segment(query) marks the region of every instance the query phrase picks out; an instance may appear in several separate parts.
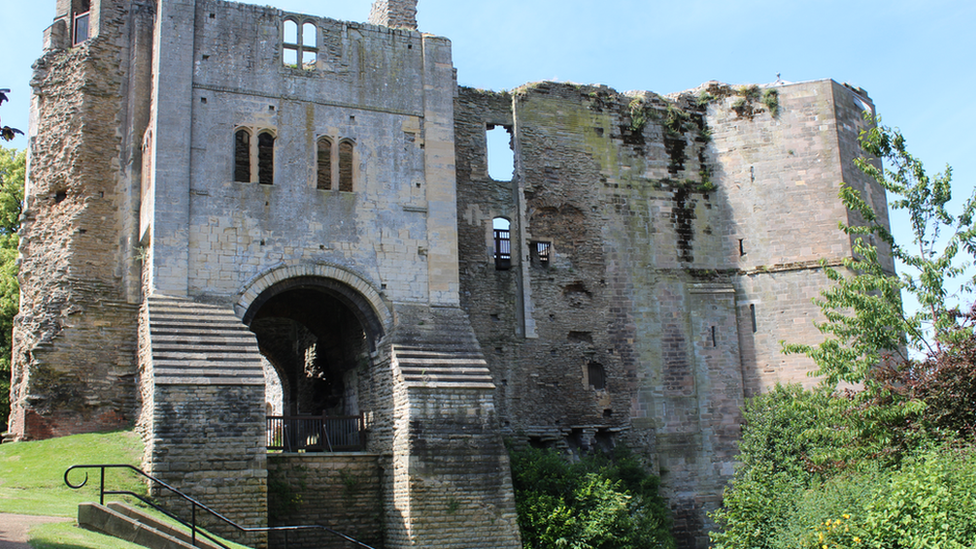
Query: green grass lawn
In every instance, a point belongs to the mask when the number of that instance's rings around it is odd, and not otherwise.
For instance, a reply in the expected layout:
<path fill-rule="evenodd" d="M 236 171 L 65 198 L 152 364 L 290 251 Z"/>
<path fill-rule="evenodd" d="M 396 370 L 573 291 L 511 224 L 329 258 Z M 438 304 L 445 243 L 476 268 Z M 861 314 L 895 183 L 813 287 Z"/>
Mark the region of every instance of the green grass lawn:
<path fill-rule="evenodd" d="M 73 471 L 69 478 L 73 484 L 79 484 L 89 474 L 88 484 L 75 491 L 64 484 L 64 471 L 73 464 L 109 464 L 124 463 L 138 467 L 142 452 L 142 443 L 138 435 L 130 430 L 110 433 L 77 435 L 39 441 L 0 444 L 0 512 L 77 518 L 78 503 L 99 501 L 99 469 Z M 79 528 L 73 521 L 38 525 L 30 530 L 30 546 L 35 549 L 144 549 L 140 546 Z M 142 494 L 146 494 L 146 487 L 136 474 L 126 470 L 110 470 L 106 471 L 106 490 L 127 490 Z M 107 496 L 106 501 L 125 500 L 119 496 Z M 142 509 L 161 518 L 162 515 L 152 510 Z M 240 545 L 229 544 L 233 547 L 247 549 Z"/>

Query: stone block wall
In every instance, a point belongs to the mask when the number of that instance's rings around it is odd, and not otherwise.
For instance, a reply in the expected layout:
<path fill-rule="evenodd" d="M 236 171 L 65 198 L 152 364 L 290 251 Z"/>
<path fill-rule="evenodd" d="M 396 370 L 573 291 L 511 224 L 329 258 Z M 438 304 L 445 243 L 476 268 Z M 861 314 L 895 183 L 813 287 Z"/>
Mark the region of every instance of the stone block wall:
<path fill-rule="evenodd" d="M 306 454 L 269 454 L 268 459 L 268 492 L 269 526 L 308 525 L 323 525 L 379 549 L 383 547 L 384 520 L 381 457 L 374 454 Z M 341 538 L 325 532 L 293 532 L 288 534 L 287 547 L 302 549 L 345 549 L 351 545 Z M 269 539 L 269 548 L 285 547 L 284 533 L 273 533 Z"/>
<path fill-rule="evenodd" d="M 125 428 L 135 420 L 135 322 L 138 308 L 139 266 L 135 259 L 134 220 L 126 207 L 134 201 L 132 179 L 138 176 L 138 166 L 132 167 L 128 138 L 138 117 L 124 95 L 126 87 L 142 77 L 140 68 L 131 66 L 145 45 L 135 39 L 144 36 L 146 18 L 125 1 L 100 1 L 91 38 L 76 46 L 49 39 L 43 57 L 35 64 L 32 125 L 29 133 L 30 165 L 21 232 L 21 304 L 13 336 L 10 432 L 15 439 L 38 439 L 67 434 Z M 65 21 L 71 15 L 66 11 L 57 15 Z"/>
<path fill-rule="evenodd" d="M 264 385 L 165 385 L 155 384 L 152 391 L 153 401 L 144 404 L 144 414 L 152 414 L 152 430 L 148 435 L 144 467 L 148 473 L 176 487 L 245 527 L 267 526 L 267 453 L 265 444 Z M 201 518 L 209 528 L 238 542 L 264 548 L 268 539 L 263 534 L 243 535 L 210 518 Z M 189 512 L 182 503 L 167 495 L 165 491 L 158 491 L 158 495 L 185 517 Z"/>
<path fill-rule="evenodd" d="M 508 455 L 497 429 L 491 392 L 483 389 L 450 388 L 443 385 L 430 387 L 403 383 L 395 391 L 397 428 L 393 448 L 392 495 L 387 497 L 387 547 L 490 548 L 520 548 Z"/>

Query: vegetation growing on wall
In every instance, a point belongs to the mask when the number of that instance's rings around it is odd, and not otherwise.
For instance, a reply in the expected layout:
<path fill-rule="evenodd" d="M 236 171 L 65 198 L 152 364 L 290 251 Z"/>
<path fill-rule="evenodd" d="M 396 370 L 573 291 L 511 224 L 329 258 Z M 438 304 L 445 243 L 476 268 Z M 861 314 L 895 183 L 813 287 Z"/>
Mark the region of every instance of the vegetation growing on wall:
<path fill-rule="evenodd" d="M 649 474 L 635 456 L 619 445 L 612 455 L 597 453 L 590 454 L 573 463 L 553 450 L 527 448 L 510 452 L 519 525 L 525 549 L 547 549 L 558 547 L 581 549 L 613 549 L 624 547 L 635 549 L 676 547 L 671 533 L 668 509 L 658 493 L 659 479 Z"/>
<path fill-rule="evenodd" d="M 817 326 L 827 337 L 820 345 L 784 345 L 787 352 L 804 353 L 814 359 L 823 382 L 815 391 L 783 386 L 753 400 L 746 410 L 739 468 L 725 496 L 724 507 L 713 516 L 723 529 L 713 535 L 714 548 L 931 547 L 976 547 L 976 500 L 971 493 L 976 480 L 976 308 L 964 313 L 948 301 L 949 296 L 968 296 L 976 281 L 965 267 L 976 255 L 976 194 L 963 202 L 959 212 L 951 212 L 951 169 L 931 177 L 907 150 L 904 138 L 895 130 L 879 125 L 861 133 L 861 144 L 866 154 L 857 165 L 892 197 L 891 210 L 906 209 L 913 233 L 912 244 L 897 243 L 859 192 L 845 185 L 840 198 L 862 221 L 841 228 L 855 239 L 854 258 L 844 261 L 844 271 L 824 268 L 835 284 L 817 300 L 827 321 Z M 874 242 L 882 242 L 904 266 L 901 277 L 886 270 Z M 902 311 L 901 291 L 911 293 L 923 307 L 911 315 Z M 854 383 L 864 389 L 840 394 L 834 388 L 838 382 Z"/>

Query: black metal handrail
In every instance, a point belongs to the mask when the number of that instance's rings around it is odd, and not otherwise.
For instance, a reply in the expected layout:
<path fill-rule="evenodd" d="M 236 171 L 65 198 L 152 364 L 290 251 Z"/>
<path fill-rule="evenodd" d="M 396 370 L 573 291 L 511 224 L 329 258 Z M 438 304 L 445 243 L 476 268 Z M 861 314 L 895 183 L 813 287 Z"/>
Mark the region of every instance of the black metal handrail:
<path fill-rule="evenodd" d="M 286 549 L 288 541 L 287 535 L 288 531 L 321 530 L 337 536 L 366 549 L 375 549 L 370 546 L 342 533 L 327 527 L 319 525 L 284 526 L 272 527 L 242 527 L 235 522 L 163 481 L 158 479 L 136 467 L 128 464 L 84 464 L 70 466 L 65 472 L 64 479 L 67 486 L 73 489 L 79 489 L 86 485 L 89 479 L 87 471 L 83 481 L 76 485 L 69 481 L 68 476 L 71 471 L 77 469 L 100 469 L 99 504 L 104 505 L 104 495 L 126 495 L 134 497 L 180 523 L 191 530 L 191 545 L 196 546 L 197 533 L 224 549 L 231 549 L 201 528 L 196 525 L 197 509 L 207 512 L 220 521 L 243 533 L 284 532 Z M 133 492 L 124 490 L 105 490 L 105 472 L 106 468 L 129 469 L 171 492 L 191 505 L 191 521 L 188 522 L 160 506 L 149 498 Z"/>

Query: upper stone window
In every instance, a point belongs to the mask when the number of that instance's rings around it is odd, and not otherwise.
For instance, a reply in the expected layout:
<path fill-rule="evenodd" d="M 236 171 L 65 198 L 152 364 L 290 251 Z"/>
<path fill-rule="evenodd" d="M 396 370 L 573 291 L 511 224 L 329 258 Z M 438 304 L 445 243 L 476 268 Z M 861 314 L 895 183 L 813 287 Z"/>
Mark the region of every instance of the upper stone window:
<path fill-rule="evenodd" d="M 511 243 L 510 220 L 500 217 L 493 218 L 493 253 L 496 270 L 507 270 L 511 268 Z"/>
<path fill-rule="evenodd" d="M 317 27 L 315 23 L 305 20 L 301 21 L 293 17 L 284 18 L 283 25 L 282 48 L 282 61 L 285 66 L 310 70 L 315 68 L 318 54 L 317 39 Z"/>
<path fill-rule="evenodd" d="M 336 189 L 342 192 L 353 192 L 355 146 L 353 141 L 349 139 L 338 140 L 338 144 L 328 137 L 320 137 L 317 142 L 316 152 L 317 180 L 316 189 L 331 190 Z"/>
<path fill-rule="evenodd" d="M 268 185 L 273 185 L 274 165 L 274 149 L 275 137 L 272 131 L 267 129 L 259 131 L 255 140 L 253 130 L 246 128 L 240 128 L 235 131 L 234 142 L 234 182 L 256 182 Z"/>
<path fill-rule="evenodd" d="M 75 9 L 73 14 L 72 37 L 72 45 L 76 45 L 80 44 L 88 39 L 90 34 L 90 0 L 80 0 L 75 3 Z"/>

